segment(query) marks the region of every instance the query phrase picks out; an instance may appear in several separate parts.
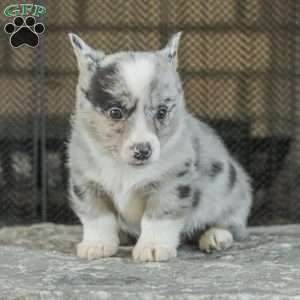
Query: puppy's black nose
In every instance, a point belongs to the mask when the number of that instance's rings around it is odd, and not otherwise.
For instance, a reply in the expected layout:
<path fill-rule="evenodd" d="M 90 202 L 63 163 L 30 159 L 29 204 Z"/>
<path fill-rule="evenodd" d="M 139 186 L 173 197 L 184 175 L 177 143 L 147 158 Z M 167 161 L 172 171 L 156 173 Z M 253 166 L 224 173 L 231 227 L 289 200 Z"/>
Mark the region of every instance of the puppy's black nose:
<path fill-rule="evenodd" d="M 150 143 L 146 142 L 148 143 L 140 143 L 135 145 L 134 150 L 134 158 L 138 160 L 144 160 L 148 159 L 152 155 L 152 151 Z"/>

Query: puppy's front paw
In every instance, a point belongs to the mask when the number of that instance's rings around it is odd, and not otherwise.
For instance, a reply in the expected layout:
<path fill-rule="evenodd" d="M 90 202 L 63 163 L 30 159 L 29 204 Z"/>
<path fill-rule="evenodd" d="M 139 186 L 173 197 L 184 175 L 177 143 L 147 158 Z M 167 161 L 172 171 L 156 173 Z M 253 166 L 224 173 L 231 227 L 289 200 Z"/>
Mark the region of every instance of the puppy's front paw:
<path fill-rule="evenodd" d="M 105 243 L 94 241 L 96 242 L 82 242 L 77 245 L 77 256 L 81 258 L 85 258 L 86 259 L 91 260 L 99 258 L 109 257 L 113 255 L 117 252 L 118 248 L 118 244 L 103 244 Z"/>
<path fill-rule="evenodd" d="M 213 250 L 222 250 L 227 248 L 230 247 L 233 242 L 233 237 L 230 231 L 226 230 L 227 229 L 215 228 L 211 228 L 205 232 L 200 238 L 199 243 L 199 249 L 208 253 L 212 251 Z"/>
<path fill-rule="evenodd" d="M 176 248 L 169 247 L 167 246 L 148 243 L 147 244 L 141 243 L 137 243 L 133 250 L 133 258 L 135 261 L 144 262 L 162 261 L 166 261 L 171 258 L 177 256 L 177 252 Z"/>

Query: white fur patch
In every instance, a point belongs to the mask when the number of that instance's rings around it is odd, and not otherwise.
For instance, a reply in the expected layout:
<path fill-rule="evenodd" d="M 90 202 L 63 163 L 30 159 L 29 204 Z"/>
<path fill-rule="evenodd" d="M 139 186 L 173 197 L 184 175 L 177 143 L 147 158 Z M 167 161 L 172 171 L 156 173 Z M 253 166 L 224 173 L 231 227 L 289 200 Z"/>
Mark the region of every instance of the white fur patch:
<path fill-rule="evenodd" d="M 151 59 L 143 58 L 134 60 L 121 63 L 120 69 L 128 87 L 132 94 L 139 99 L 141 99 L 145 96 L 145 92 L 149 86 L 150 83 L 155 73 L 155 65 Z"/>
<path fill-rule="evenodd" d="M 94 219 L 80 216 L 81 221 L 83 225 L 83 237 L 82 242 L 77 245 L 77 255 L 82 258 L 86 258 L 90 260 L 98 258 L 112 256 L 117 252 L 119 244 L 118 227 L 115 216 L 111 214 L 106 214 Z"/>
<path fill-rule="evenodd" d="M 83 232 L 83 242 L 97 242 L 117 244 L 119 243 L 118 236 L 118 228 L 115 216 L 111 214 L 106 214 L 95 219 L 93 219 L 84 217 L 80 217 L 81 221 L 84 225 Z"/>
<path fill-rule="evenodd" d="M 169 220 L 154 220 L 144 217 L 141 224 L 142 228 L 142 232 L 140 237 L 136 245 L 133 250 L 133 257 L 135 261 L 164 261 L 177 255 L 176 249 L 179 243 L 179 234 L 182 228 L 183 224 L 183 219 Z"/>

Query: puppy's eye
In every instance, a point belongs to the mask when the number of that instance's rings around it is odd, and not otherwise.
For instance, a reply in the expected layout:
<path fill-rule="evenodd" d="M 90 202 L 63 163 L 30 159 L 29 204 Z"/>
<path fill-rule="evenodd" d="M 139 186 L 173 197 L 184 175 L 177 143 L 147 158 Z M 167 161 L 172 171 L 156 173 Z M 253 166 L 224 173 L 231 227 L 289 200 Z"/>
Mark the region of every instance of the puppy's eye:
<path fill-rule="evenodd" d="M 112 107 L 109 111 L 109 115 L 112 119 L 119 120 L 123 118 L 123 112 L 121 108 L 117 107 Z"/>
<path fill-rule="evenodd" d="M 160 106 L 156 114 L 156 118 L 159 120 L 163 120 L 166 116 L 168 111 L 168 108 L 165 106 Z"/>

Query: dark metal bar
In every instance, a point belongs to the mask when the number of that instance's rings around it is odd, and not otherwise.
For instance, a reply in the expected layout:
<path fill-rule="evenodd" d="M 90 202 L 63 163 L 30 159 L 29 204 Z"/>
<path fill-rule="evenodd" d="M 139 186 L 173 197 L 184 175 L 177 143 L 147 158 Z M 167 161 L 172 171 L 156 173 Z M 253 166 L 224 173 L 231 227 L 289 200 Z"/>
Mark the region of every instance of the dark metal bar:
<path fill-rule="evenodd" d="M 169 29 L 168 31 L 169 25 L 169 9 L 170 5 L 169 0 L 161 0 L 160 3 L 160 9 L 161 16 L 160 25 L 157 27 L 155 27 L 155 31 L 159 31 L 161 34 L 160 38 L 161 46 L 161 47 L 165 46 L 166 43 L 168 39 L 169 33 Z M 149 26 L 147 30 L 145 26 L 145 31 L 151 31 Z"/>
<path fill-rule="evenodd" d="M 297 128 L 299 125 L 299 121 L 297 118 L 297 114 L 299 110 L 298 106 L 300 102 L 299 95 L 297 95 L 297 87 L 300 82 L 296 81 L 300 79 L 296 76 L 292 76 L 291 78 L 292 82 L 292 94 L 291 92 L 292 100 L 292 136 L 296 136 L 297 132 Z M 296 73 L 300 72 L 297 69 L 297 62 L 299 57 L 300 57 L 297 50 L 297 38 L 298 37 L 300 42 L 300 37 L 298 33 L 292 34 L 291 32 L 290 37 L 292 39 L 291 48 L 292 61 L 291 72 Z M 297 15 L 298 9 L 297 10 L 298 7 L 297 0 L 294 0 L 293 2 L 292 17 L 294 20 L 299 22 L 299 20 L 297 20 L 298 14 Z"/>
<path fill-rule="evenodd" d="M 274 178 L 276 172 L 277 160 L 277 155 L 275 146 L 276 142 L 274 138 L 276 132 L 274 126 L 276 126 L 277 114 L 276 110 L 274 108 L 274 90 L 276 83 L 275 78 L 270 71 L 266 79 L 266 97 L 265 101 L 266 107 L 268 114 L 266 121 L 268 132 L 271 137 L 271 144 L 268 150 L 267 166 L 266 171 L 266 175 L 270 177 L 270 178 Z M 270 51 L 270 59 L 271 69 L 276 69 L 276 63 L 279 59 L 280 62 L 280 56 L 277 61 L 278 49 L 276 46 L 277 38 L 279 33 L 272 29 L 268 34 L 271 44 Z M 270 20 L 274 20 L 274 7 L 277 3 L 267 2 L 264 5 L 264 15 L 269 16 Z M 271 181 L 269 187 L 267 188 L 271 188 Z M 269 199 L 265 199 L 265 201 L 270 201 Z"/>
<path fill-rule="evenodd" d="M 294 149 L 292 149 L 293 153 L 292 152 L 289 159 L 297 161 L 297 156 L 299 156 L 294 153 L 300 151 L 297 147 L 299 144 L 299 136 L 297 139 L 297 134 L 299 134 L 300 122 L 299 123 L 300 101 L 299 87 L 300 81 L 298 77 L 291 78 L 292 84 L 291 89 L 291 100 L 292 104 L 291 111 L 292 115 L 291 116 L 291 130 L 295 145 L 293 145 Z M 300 36 L 298 32 L 290 33 L 291 45 L 291 49 L 292 63 L 291 68 L 292 72 L 298 72 L 300 68 L 299 57 L 300 59 L 298 43 L 300 42 Z M 299 23 L 299 0 L 294 0 L 292 3 L 291 16 L 292 20 Z M 292 197 L 294 197 L 292 188 L 297 188 L 293 186 L 291 181 L 287 188 L 287 194 L 286 196 L 289 200 Z M 290 164 L 294 163 L 291 160 L 289 163 Z M 296 178 L 292 178 L 294 179 L 296 184 Z M 298 63 L 298 68 L 296 67 Z"/>
<path fill-rule="evenodd" d="M 249 72 L 246 67 L 244 63 L 243 68 L 246 71 L 239 72 L 236 80 L 238 81 L 237 88 L 237 99 L 236 99 L 238 106 L 239 119 L 241 119 L 247 123 L 250 123 L 250 120 L 247 103 L 248 99 L 247 100 L 249 85 L 248 87 L 249 81 Z M 245 1 L 241 1 L 237 0 L 236 3 L 236 22 L 238 23 L 237 27 L 240 29 L 240 33 L 244 34 L 245 38 L 247 37 L 247 27 L 245 23 L 246 13 L 246 5 Z M 242 137 L 240 138 L 244 138 L 245 143 L 243 143 L 243 149 L 240 150 L 243 154 L 244 161 L 242 162 L 248 171 L 250 168 L 251 160 L 251 156 L 249 144 L 250 140 L 250 132 L 248 132 L 248 136 Z M 250 45 L 247 38 L 246 41 L 242 41 L 243 44 L 247 44 L 243 46 L 246 52 L 243 54 L 247 56 L 242 58 L 242 62 L 246 63 L 249 58 L 250 49 Z"/>
<path fill-rule="evenodd" d="M 47 107 L 46 103 L 47 99 L 45 94 L 46 92 L 45 86 L 46 86 L 45 60 L 45 51 L 44 38 L 40 36 L 40 41 L 38 51 L 37 63 L 38 67 L 38 75 L 39 73 L 38 81 L 39 85 L 38 90 L 40 109 L 40 145 L 41 177 L 41 213 L 42 221 L 47 221 L 47 159 L 46 136 L 46 131 L 47 113 L 46 111 Z M 43 0 L 38 0 L 36 4 L 43 5 Z M 40 21 L 43 22 L 43 15 Z"/>

